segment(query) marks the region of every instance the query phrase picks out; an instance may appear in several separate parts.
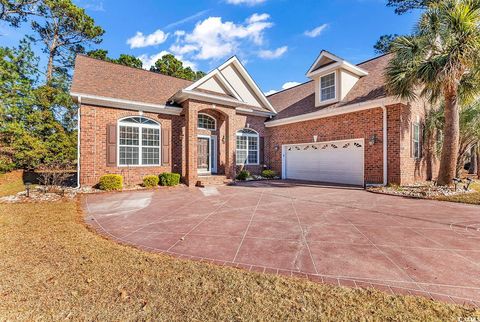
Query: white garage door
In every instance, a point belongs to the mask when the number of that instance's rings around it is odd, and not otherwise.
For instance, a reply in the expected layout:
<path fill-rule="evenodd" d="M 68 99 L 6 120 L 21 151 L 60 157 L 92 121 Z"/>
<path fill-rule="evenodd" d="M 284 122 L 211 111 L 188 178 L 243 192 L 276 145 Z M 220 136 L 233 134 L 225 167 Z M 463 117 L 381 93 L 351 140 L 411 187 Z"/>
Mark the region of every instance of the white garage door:
<path fill-rule="evenodd" d="M 348 140 L 302 144 L 286 145 L 283 147 L 284 151 L 284 178 L 288 179 L 292 179 L 356 185 L 364 185 L 364 139 Z"/>

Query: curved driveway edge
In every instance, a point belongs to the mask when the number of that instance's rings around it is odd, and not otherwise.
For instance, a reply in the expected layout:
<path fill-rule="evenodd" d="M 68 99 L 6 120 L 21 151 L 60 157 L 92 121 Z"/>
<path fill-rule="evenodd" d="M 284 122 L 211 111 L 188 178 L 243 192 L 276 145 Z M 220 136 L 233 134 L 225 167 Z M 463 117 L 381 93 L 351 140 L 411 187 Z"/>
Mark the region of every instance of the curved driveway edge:
<path fill-rule="evenodd" d="M 480 207 L 435 201 L 409 199 L 371 193 L 353 188 L 331 187 L 285 181 L 253 182 L 235 186 L 222 186 L 197 189 L 180 188 L 176 189 L 85 195 L 82 202 L 86 214 L 85 221 L 106 237 L 150 251 L 175 255 L 184 258 L 207 260 L 217 264 L 243 268 L 248 270 L 293 276 L 304 276 L 312 280 L 354 287 L 374 287 L 390 293 L 421 295 L 440 300 L 480 307 Z"/>

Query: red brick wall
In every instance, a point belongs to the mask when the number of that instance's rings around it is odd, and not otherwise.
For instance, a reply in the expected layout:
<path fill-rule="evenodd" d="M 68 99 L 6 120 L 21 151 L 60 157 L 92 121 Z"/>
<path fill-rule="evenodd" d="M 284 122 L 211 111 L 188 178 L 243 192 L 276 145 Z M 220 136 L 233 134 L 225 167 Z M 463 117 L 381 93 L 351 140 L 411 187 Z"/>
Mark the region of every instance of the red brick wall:
<path fill-rule="evenodd" d="M 383 144 L 379 142 L 372 146 L 368 145 L 369 138 L 374 134 L 382 141 L 383 113 L 381 108 L 376 108 L 363 111 L 325 118 L 267 128 L 268 143 L 268 148 L 266 157 L 267 163 L 273 170 L 280 174 L 282 169 L 282 145 L 287 144 L 313 142 L 313 136 L 318 135 L 317 142 L 339 140 L 365 138 L 365 180 L 369 183 L 383 183 Z M 274 149 L 277 145 L 278 149 Z"/>
<path fill-rule="evenodd" d="M 80 108 L 80 126 L 81 130 L 80 135 L 80 184 L 85 185 L 93 185 L 97 184 L 100 176 L 104 174 L 122 174 L 124 177 L 125 184 L 134 184 L 142 181 L 143 176 L 151 174 L 159 174 L 166 171 L 181 172 L 182 157 L 180 132 L 181 133 L 183 124 L 183 120 L 180 116 L 175 116 L 152 113 L 144 113 L 143 115 L 152 119 L 160 123 L 162 128 L 170 129 L 171 135 L 171 155 L 170 162 L 167 166 L 127 167 L 111 167 L 107 166 L 106 157 L 106 137 L 108 124 L 116 124 L 119 119 L 124 117 L 140 115 L 138 111 L 132 111 L 88 105 L 82 104 Z"/>

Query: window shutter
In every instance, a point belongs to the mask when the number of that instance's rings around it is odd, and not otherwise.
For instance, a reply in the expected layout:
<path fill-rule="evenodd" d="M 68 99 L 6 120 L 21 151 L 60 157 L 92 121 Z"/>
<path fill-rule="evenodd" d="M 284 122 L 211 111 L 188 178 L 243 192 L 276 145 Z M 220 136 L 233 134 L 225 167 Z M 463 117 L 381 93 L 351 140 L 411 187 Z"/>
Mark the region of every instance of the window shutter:
<path fill-rule="evenodd" d="M 116 143 L 117 139 L 117 128 L 116 124 L 108 124 L 107 127 L 106 153 L 107 165 L 107 166 L 112 167 L 116 166 L 117 162 L 117 147 Z"/>
<path fill-rule="evenodd" d="M 162 161 L 162 165 L 168 165 L 170 162 L 170 134 L 168 129 L 162 128 L 162 151 L 161 149 L 162 156 L 161 154 Z"/>
<path fill-rule="evenodd" d="M 264 137 L 259 137 L 259 158 L 260 158 L 259 162 L 261 165 L 264 164 Z"/>

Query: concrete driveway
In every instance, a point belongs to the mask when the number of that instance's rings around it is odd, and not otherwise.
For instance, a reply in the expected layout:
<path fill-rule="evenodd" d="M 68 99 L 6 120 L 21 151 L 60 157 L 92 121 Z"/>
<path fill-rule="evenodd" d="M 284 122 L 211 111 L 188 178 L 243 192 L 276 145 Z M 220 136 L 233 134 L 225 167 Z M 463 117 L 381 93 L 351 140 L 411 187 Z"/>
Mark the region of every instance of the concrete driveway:
<path fill-rule="evenodd" d="M 221 265 L 229 265 L 262 272 L 306 277 L 312 280 L 354 287 L 374 287 L 392 293 L 421 295 L 455 303 L 467 303 L 480 306 L 480 207 L 450 203 L 411 199 L 375 194 L 352 188 L 330 187 L 284 181 L 246 183 L 238 186 L 224 186 L 199 189 L 178 188 L 174 189 L 86 195 L 83 200 L 87 223 L 112 239 L 148 250 L 194 259 L 205 259 Z"/>

